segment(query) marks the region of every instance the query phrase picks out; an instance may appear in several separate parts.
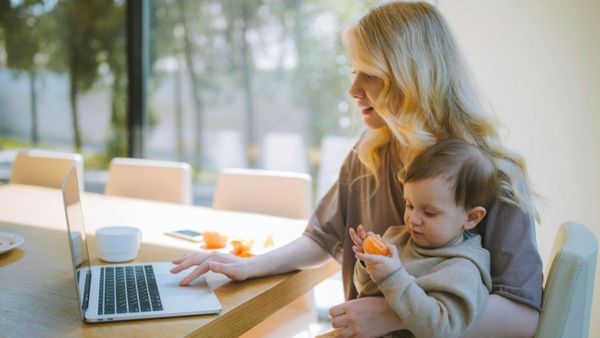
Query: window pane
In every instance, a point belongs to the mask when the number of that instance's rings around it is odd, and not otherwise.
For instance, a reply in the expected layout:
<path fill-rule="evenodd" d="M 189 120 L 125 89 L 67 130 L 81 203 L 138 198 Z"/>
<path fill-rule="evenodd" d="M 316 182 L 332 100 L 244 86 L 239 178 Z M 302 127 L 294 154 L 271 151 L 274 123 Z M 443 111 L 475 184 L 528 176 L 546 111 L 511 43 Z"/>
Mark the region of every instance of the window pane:
<path fill-rule="evenodd" d="M 126 119 L 126 75 L 124 1 L 21 1 L 1 1 L 0 16 L 0 99 L 0 149 L 6 157 L 0 156 L 0 168 L 4 168 L 2 179 L 6 179 L 6 168 L 10 166 L 10 149 L 30 147 L 52 149 L 83 153 L 86 159 L 86 188 L 101 191 L 103 182 L 95 182 L 94 170 L 106 168 L 110 158 L 117 155 L 124 156 L 127 148 L 125 127 Z"/>
<path fill-rule="evenodd" d="M 187 161 L 194 165 L 196 181 L 195 203 L 209 205 L 216 173 L 226 167 L 248 167 L 308 172 L 316 178 L 319 171 L 321 143 L 326 136 L 357 136 L 360 127 L 351 108 L 355 105 L 346 93 L 350 83 L 350 70 L 341 40 L 342 32 L 351 22 L 368 11 L 369 2 L 358 4 L 354 1 L 227 0 L 196 1 L 155 0 L 152 9 L 151 47 L 152 69 L 148 97 L 150 122 L 145 148 L 149 157 Z"/>

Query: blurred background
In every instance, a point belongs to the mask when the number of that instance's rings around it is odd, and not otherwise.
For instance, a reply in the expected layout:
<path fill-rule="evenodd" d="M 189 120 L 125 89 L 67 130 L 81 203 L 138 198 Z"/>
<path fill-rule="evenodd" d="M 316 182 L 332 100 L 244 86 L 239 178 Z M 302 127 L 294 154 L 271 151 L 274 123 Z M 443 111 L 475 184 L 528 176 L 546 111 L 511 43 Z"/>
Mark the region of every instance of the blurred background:
<path fill-rule="evenodd" d="M 217 171 L 225 167 L 271 168 L 312 174 L 317 200 L 334 180 L 339 164 L 362 129 L 358 112 L 346 92 L 352 76 L 341 41 L 342 30 L 367 12 L 376 1 L 336 0 L 154 0 L 141 2 L 120 0 L 0 0 L 0 181 L 8 179 L 15 149 L 30 147 L 81 152 L 85 156 L 86 190 L 102 192 L 110 159 L 116 155 L 187 161 L 194 166 L 194 204 L 210 205 Z M 559 224 L 569 219 L 587 225 L 600 237 L 600 41 L 600 0 L 440 0 L 432 1 L 446 17 L 459 42 L 493 114 L 504 124 L 504 136 L 508 145 L 527 159 L 530 177 L 539 195 L 540 224 L 536 229 L 541 256 L 546 263 Z M 590 334 L 600 331 L 600 297 L 594 297 Z M 127 34 L 135 34 L 142 42 L 142 49 L 127 47 Z M 143 89 L 141 99 L 128 103 L 130 86 Z M 140 124 L 128 124 L 128 105 Z M 132 76 L 127 59 L 142 71 Z M 596 296 L 599 291 L 600 278 L 596 278 Z"/>

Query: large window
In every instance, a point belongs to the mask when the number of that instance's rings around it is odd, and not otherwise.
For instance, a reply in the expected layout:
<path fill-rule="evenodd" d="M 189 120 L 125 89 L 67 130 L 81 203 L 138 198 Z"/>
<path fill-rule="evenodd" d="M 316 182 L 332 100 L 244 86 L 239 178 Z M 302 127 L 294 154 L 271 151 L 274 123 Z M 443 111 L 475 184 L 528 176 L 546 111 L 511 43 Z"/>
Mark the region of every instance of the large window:
<path fill-rule="evenodd" d="M 85 156 L 88 179 L 93 180 L 94 175 L 90 173 L 96 169 L 105 169 L 110 158 L 126 155 L 126 131 L 125 126 L 127 77 L 125 64 L 125 29 L 123 1 L 11 1 L 5 0 L 0 2 L 0 147 L 4 154 L 11 154 L 10 149 L 35 147 L 80 152 Z M 5 155 L 0 164 L 5 168 L 10 164 Z M 90 189 L 102 189 L 90 183 Z"/>
<path fill-rule="evenodd" d="M 354 104 L 346 94 L 351 78 L 350 69 L 341 41 L 342 31 L 354 20 L 367 11 L 370 1 L 331 0 L 327 1 L 269 0 L 152 0 L 144 3 L 149 7 L 142 13 L 150 23 L 148 30 L 149 70 L 145 105 L 144 156 L 150 158 L 185 161 L 194 165 L 195 203 L 209 204 L 217 171 L 227 167 L 247 167 L 298 171 L 312 174 L 317 184 L 328 185 L 332 179 L 319 180 L 322 160 L 340 161 L 340 153 L 322 154 L 322 144 L 328 144 L 327 149 L 338 149 L 349 145 L 344 137 L 355 137 L 360 131 Z M 23 147 L 55 148 L 82 152 L 86 159 L 86 171 L 106 168 L 112 156 L 127 156 L 127 97 L 126 28 L 125 1 L 76 0 L 36 1 L 0 0 L 0 150 Z M 325 188 L 315 184 L 320 196 Z M 85 186 L 94 190 L 94 181 Z M 329 170 L 337 170 L 335 165 L 328 165 Z M 93 180 L 94 175 L 86 175 L 86 180 Z"/>

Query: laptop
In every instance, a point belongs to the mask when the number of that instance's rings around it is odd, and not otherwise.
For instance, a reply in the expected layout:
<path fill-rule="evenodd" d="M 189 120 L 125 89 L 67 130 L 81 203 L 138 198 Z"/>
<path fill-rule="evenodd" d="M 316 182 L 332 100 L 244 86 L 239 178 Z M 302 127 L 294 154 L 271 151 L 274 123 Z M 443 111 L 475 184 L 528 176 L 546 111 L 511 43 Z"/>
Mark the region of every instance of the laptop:
<path fill-rule="evenodd" d="M 99 322 L 182 316 L 219 313 L 222 307 L 213 291 L 209 287 L 204 277 L 200 277 L 189 286 L 182 287 L 178 285 L 181 276 L 173 275 L 169 271 L 174 265 L 170 262 L 139 263 L 104 265 L 90 265 L 90 261 L 76 169 L 73 165 L 63 181 L 62 192 L 67 223 L 68 237 L 77 292 L 82 320 L 86 322 Z"/>

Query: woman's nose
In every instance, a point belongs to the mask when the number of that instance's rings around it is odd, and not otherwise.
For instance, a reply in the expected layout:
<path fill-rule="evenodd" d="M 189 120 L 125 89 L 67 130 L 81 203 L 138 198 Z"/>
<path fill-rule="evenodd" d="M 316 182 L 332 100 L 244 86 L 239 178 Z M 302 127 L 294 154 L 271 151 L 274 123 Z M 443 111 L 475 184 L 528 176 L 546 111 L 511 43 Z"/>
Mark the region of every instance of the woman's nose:
<path fill-rule="evenodd" d="M 361 99 L 365 97 L 365 94 L 363 89 L 358 80 L 358 78 L 356 78 L 352 83 L 348 91 L 348 94 L 353 98 L 357 99 Z"/>

